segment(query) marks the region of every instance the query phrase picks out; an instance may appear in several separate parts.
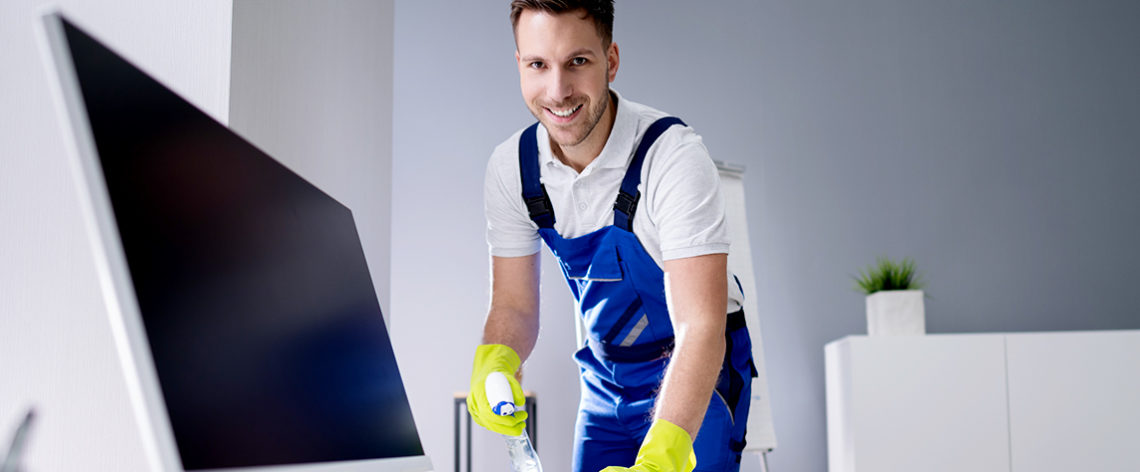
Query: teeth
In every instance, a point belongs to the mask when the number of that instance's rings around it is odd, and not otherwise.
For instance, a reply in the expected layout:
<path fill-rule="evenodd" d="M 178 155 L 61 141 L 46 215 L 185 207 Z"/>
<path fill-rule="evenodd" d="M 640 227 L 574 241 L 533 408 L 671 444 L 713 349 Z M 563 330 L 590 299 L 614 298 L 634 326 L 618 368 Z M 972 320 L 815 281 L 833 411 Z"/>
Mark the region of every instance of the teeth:
<path fill-rule="evenodd" d="M 578 105 L 578 106 L 570 109 L 564 110 L 548 109 L 557 116 L 562 117 L 568 117 L 579 109 L 583 105 Z"/>

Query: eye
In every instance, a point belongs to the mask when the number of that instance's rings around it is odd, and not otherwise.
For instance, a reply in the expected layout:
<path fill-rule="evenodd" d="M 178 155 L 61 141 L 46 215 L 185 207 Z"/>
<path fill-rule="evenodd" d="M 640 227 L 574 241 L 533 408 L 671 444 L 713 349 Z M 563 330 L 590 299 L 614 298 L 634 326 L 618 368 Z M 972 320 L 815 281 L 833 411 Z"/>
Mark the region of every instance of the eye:
<path fill-rule="evenodd" d="M 576 57 L 571 60 L 571 64 L 577 66 L 584 65 L 589 61 L 584 57 Z"/>
<path fill-rule="evenodd" d="M 545 64 L 541 61 L 534 61 L 530 63 L 527 66 L 533 69 L 542 69 Z"/>

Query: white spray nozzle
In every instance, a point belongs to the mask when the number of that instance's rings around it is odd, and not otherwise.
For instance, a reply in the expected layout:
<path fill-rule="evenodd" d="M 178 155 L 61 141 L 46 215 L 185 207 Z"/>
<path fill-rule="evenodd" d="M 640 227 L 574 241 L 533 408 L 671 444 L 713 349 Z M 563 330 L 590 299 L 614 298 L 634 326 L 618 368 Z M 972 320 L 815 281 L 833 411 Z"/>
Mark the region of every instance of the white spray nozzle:
<path fill-rule="evenodd" d="M 514 399 L 512 390 L 509 382 L 506 376 L 500 372 L 492 372 L 485 378 L 485 393 L 489 404 L 493 412 L 498 415 L 503 416 L 511 415 L 520 408 L 514 404 Z"/>

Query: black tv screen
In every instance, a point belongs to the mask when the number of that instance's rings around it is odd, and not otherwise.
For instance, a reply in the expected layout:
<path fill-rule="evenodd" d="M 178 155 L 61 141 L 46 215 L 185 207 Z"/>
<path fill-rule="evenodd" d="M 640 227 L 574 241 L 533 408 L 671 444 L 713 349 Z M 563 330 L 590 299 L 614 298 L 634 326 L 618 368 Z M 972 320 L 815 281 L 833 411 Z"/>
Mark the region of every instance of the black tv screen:
<path fill-rule="evenodd" d="M 423 453 L 352 215 L 349 209 L 195 107 L 65 20 L 63 25 L 121 242 L 165 407 L 184 469 L 194 470 L 416 456 Z"/>

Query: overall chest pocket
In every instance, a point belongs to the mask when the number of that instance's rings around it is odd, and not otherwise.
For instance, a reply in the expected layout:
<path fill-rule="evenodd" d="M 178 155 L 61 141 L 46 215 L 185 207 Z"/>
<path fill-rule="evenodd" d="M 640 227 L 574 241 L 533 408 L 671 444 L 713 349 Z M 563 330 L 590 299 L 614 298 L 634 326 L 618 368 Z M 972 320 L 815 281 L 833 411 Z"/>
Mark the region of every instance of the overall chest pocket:
<path fill-rule="evenodd" d="M 596 248 L 592 254 L 584 254 L 577 257 L 560 257 L 559 259 L 568 278 L 572 280 L 590 282 L 615 282 L 623 280 L 623 272 L 616 246 L 606 244 Z"/>

